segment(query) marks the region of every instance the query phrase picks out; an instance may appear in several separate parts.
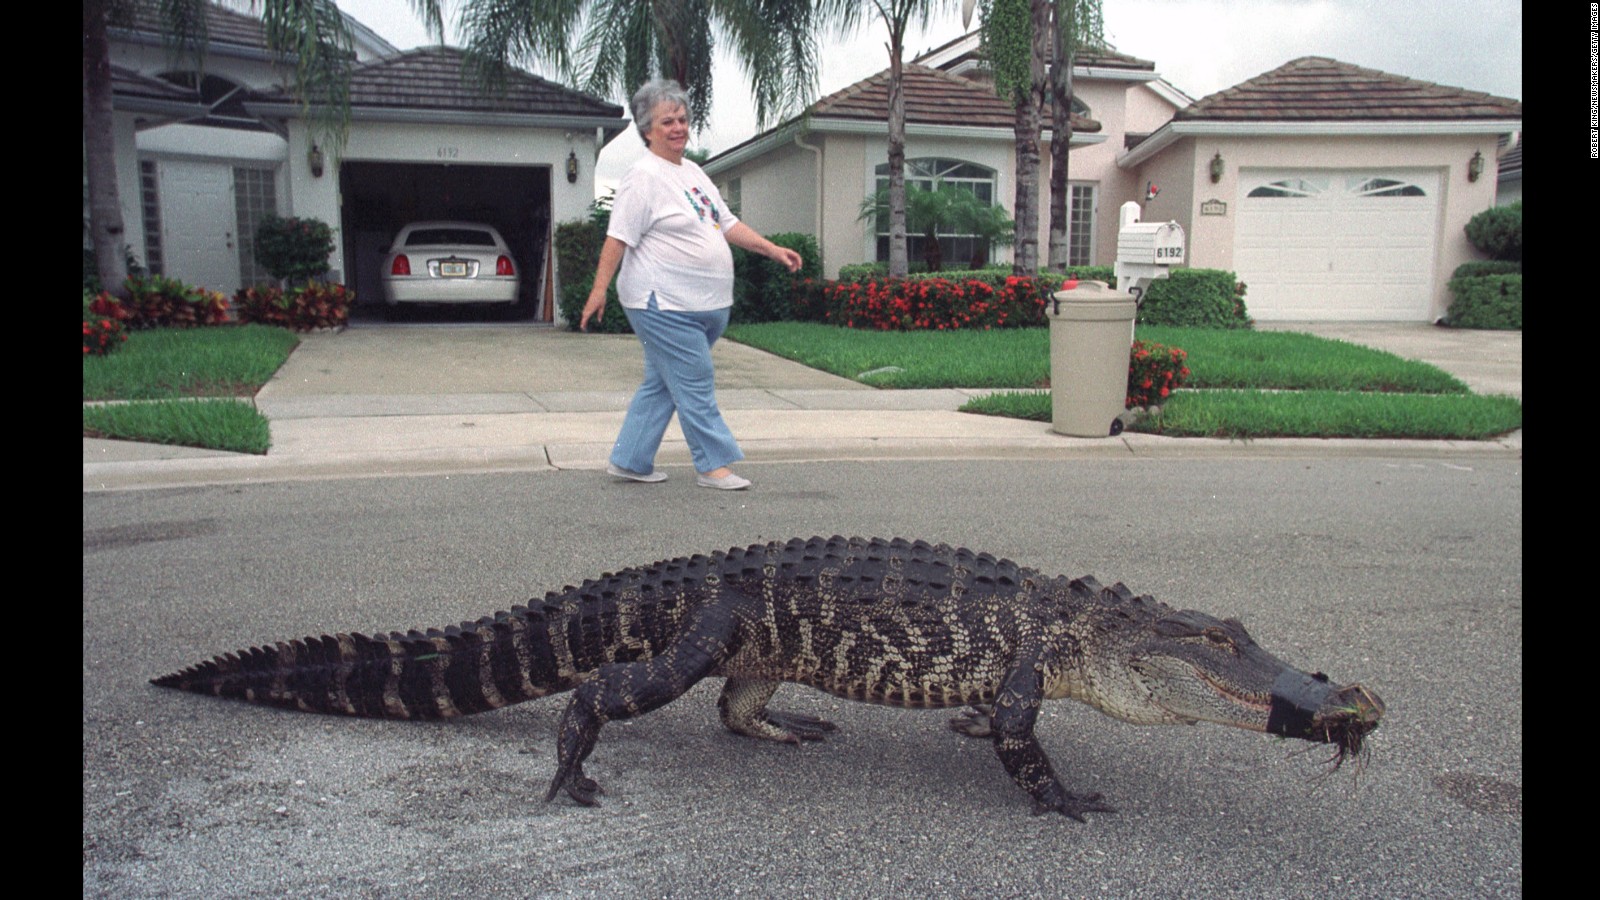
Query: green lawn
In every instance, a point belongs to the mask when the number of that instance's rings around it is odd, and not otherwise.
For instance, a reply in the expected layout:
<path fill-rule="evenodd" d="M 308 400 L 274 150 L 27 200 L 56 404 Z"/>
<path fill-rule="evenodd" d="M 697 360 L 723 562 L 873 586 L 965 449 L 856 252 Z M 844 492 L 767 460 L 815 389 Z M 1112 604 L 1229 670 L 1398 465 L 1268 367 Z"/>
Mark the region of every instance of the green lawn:
<path fill-rule="evenodd" d="M 102 437 L 265 454 L 270 444 L 269 424 L 249 400 L 232 399 L 253 396 L 283 364 L 300 339 L 286 329 L 255 325 L 179 329 L 163 328 L 132 332 L 127 342 L 109 355 L 83 357 L 83 429 L 85 437 Z M 199 401 L 192 398 L 223 398 Z"/>
<path fill-rule="evenodd" d="M 1141 326 L 1136 337 L 1185 349 L 1192 374 L 1188 385 L 1167 402 L 1160 416 L 1139 420 L 1133 430 L 1180 436 L 1417 438 L 1481 440 L 1521 428 L 1521 403 L 1513 398 L 1473 396 L 1461 381 L 1433 366 L 1374 349 L 1299 333 Z M 732 327 L 729 338 L 879 388 L 1037 388 L 1049 385 L 1049 329 L 1016 329 L 982 332 L 874 332 L 807 323 L 773 323 Z M 969 412 L 1050 420 L 1050 395 L 1032 391 L 977 398 L 962 408 Z"/>

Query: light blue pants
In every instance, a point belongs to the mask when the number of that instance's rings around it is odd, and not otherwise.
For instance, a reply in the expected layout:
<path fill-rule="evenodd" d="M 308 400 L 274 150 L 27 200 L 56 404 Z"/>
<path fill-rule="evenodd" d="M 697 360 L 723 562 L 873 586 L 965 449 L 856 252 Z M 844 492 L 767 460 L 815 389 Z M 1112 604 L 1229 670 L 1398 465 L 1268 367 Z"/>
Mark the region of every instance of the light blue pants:
<path fill-rule="evenodd" d="M 697 472 L 706 473 L 743 459 L 742 452 L 721 415 L 715 396 L 711 349 L 728 324 L 731 309 L 693 312 L 659 310 L 653 294 L 646 309 L 623 309 L 644 350 L 644 378 L 632 400 L 610 458 L 612 464 L 644 475 L 653 471 L 655 457 L 668 424 L 676 411 Z"/>

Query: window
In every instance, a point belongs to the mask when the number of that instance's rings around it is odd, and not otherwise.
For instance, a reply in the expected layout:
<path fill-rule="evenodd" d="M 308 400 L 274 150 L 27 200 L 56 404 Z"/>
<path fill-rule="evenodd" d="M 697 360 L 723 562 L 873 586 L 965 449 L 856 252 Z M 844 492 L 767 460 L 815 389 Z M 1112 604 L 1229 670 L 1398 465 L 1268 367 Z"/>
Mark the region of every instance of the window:
<path fill-rule="evenodd" d="M 721 192 L 730 212 L 737 217 L 742 215 L 742 178 L 737 177 L 730 180 Z"/>
<path fill-rule="evenodd" d="M 937 158 L 906 159 L 905 180 L 908 190 L 914 187 L 926 191 L 933 191 L 936 184 L 954 187 L 971 192 L 983 205 L 995 206 L 995 170 L 958 160 Z M 981 259 L 986 262 L 993 249 L 977 234 L 941 231 L 937 233 L 940 257 L 947 263 L 963 264 Z M 876 261 L 887 261 L 889 255 L 888 214 L 881 214 L 876 224 Z M 927 259 L 929 249 L 925 235 L 907 232 L 908 258 L 913 261 Z M 888 163 L 875 167 L 877 190 L 884 191 L 888 188 Z"/>
<path fill-rule="evenodd" d="M 276 213 L 275 180 L 274 173 L 271 169 L 233 168 L 237 234 L 237 247 L 242 285 L 253 285 L 272 282 L 272 275 L 257 264 L 254 254 L 254 241 L 257 224 L 268 215 Z"/>
<path fill-rule="evenodd" d="M 1252 198 L 1285 198 L 1294 199 L 1339 197 L 1356 198 L 1418 197 L 1427 196 L 1427 192 L 1416 184 L 1393 177 L 1375 177 L 1359 175 L 1350 175 L 1336 179 L 1332 177 L 1301 177 L 1281 179 L 1255 188 L 1246 195 Z"/>
<path fill-rule="evenodd" d="M 164 275 L 164 261 L 162 246 L 159 182 L 156 163 L 152 160 L 141 160 L 139 164 L 140 182 L 141 217 L 144 234 L 146 268 L 151 275 Z"/>
<path fill-rule="evenodd" d="M 1093 265 L 1094 233 L 1097 187 L 1093 184 L 1071 184 L 1071 207 L 1069 217 L 1068 244 L 1068 265 L 1073 266 Z"/>

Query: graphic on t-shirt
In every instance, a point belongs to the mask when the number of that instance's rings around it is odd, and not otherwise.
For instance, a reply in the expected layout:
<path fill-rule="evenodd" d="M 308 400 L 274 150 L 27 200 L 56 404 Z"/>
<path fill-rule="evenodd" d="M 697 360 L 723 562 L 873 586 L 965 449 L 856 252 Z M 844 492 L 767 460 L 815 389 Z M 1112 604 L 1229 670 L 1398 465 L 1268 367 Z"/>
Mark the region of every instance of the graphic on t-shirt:
<path fill-rule="evenodd" d="M 715 205 L 707 195 L 697 187 L 691 187 L 684 192 L 686 197 L 702 222 L 706 222 L 708 211 L 712 226 L 716 230 L 721 231 L 720 214 Z"/>

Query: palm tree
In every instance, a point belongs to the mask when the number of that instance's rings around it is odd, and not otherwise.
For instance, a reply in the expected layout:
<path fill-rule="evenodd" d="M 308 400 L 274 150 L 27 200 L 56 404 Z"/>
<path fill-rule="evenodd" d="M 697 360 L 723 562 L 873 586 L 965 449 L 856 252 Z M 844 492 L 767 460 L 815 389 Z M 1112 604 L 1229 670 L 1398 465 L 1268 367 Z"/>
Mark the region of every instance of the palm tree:
<path fill-rule="evenodd" d="M 998 96 L 1015 106 L 1015 198 L 1013 207 L 1016 229 L 1013 271 L 1020 275 L 1033 275 L 1038 269 L 1039 176 L 1040 160 L 1039 146 L 1045 97 L 1045 57 L 1049 32 L 1050 0 L 987 0 L 983 9 L 982 40 Z"/>
<path fill-rule="evenodd" d="M 1070 262 L 1069 231 L 1070 224 L 1069 145 L 1072 134 L 1071 109 L 1073 91 L 1072 70 L 1079 49 L 1099 50 L 1104 47 L 1103 18 L 1100 0 L 1054 0 L 1054 45 L 1051 64 L 1052 129 L 1049 216 L 1050 227 L 1047 266 L 1052 271 L 1064 271 Z"/>
<path fill-rule="evenodd" d="M 117 186 L 110 53 L 108 27 L 131 22 L 136 10 L 154 0 L 82 0 L 84 162 L 91 239 L 102 286 L 120 295 L 127 275 L 124 228 Z M 325 145 L 342 146 L 347 120 L 351 38 L 334 0 L 260 0 L 269 49 L 293 69 L 291 88 L 312 112 L 314 128 Z M 162 0 L 158 7 L 171 50 L 202 67 L 206 40 L 206 0 Z"/>
<path fill-rule="evenodd" d="M 511 66 L 537 60 L 551 63 L 582 89 L 601 96 L 628 96 L 640 83 L 658 75 L 676 79 L 689 92 L 695 128 L 703 127 L 711 109 L 713 60 L 718 38 L 729 41 L 747 76 L 762 127 L 814 95 L 817 70 L 815 20 L 817 10 L 830 4 L 846 5 L 846 0 L 464 0 L 458 20 L 474 74 L 487 86 L 497 85 Z M 437 24 L 439 0 L 415 0 L 427 19 Z"/>

